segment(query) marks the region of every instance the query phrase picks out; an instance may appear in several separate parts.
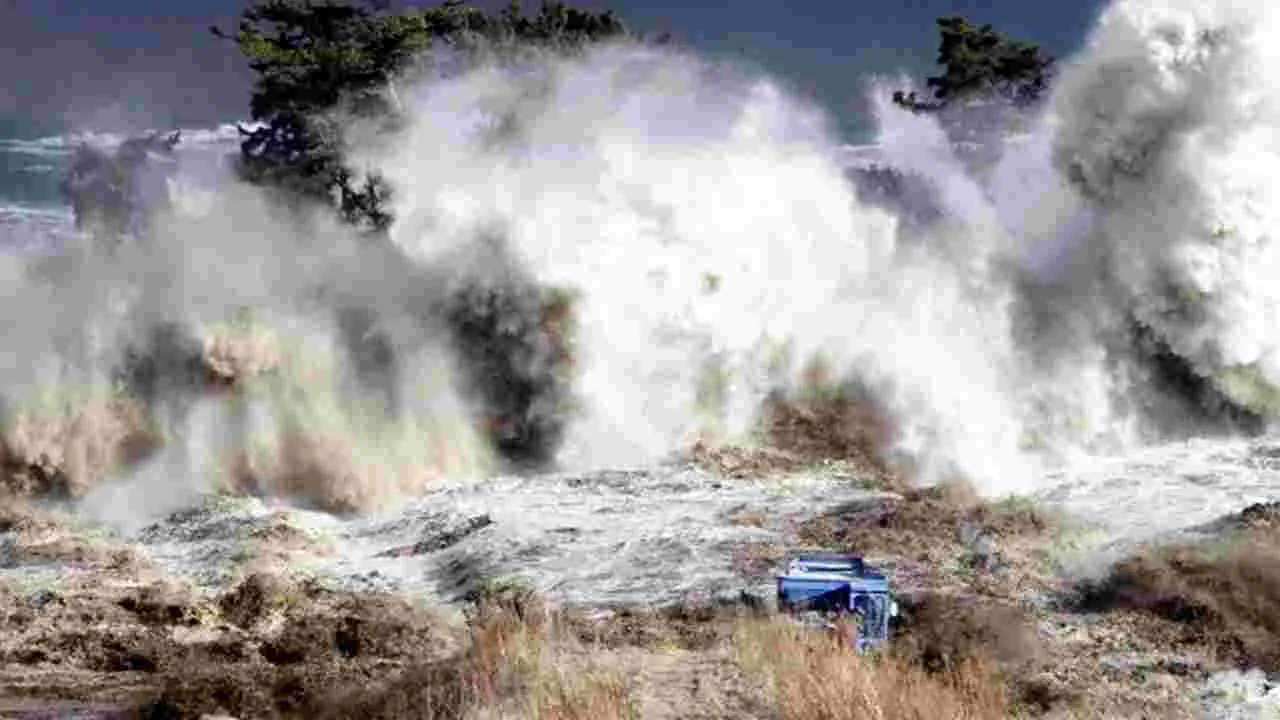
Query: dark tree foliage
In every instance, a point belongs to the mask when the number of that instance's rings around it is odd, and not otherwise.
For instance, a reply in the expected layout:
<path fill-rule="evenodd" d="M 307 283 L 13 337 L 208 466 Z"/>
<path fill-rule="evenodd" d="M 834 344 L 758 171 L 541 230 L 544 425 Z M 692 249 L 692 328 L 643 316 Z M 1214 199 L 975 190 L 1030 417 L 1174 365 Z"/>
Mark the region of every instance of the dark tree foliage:
<path fill-rule="evenodd" d="M 915 93 L 895 92 L 893 98 L 896 103 L 911 110 L 922 111 L 940 110 L 953 102 L 975 97 L 995 97 L 1020 105 L 1035 102 L 1047 88 L 1054 62 L 1053 58 L 1042 53 L 1039 45 L 1007 39 L 989 24 L 976 26 L 959 16 L 941 17 L 937 21 L 941 37 L 937 63 L 943 67 L 942 74 L 927 79 L 927 85 L 933 90 L 931 99 L 920 100 Z"/>
<path fill-rule="evenodd" d="M 501 455 L 521 468 L 535 468 L 550 462 L 564 435 L 570 392 L 568 371 L 572 364 L 567 341 L 570 298 L 556 293 L 547 293 L 510 268 L 506 271 L 511 275 L 502 284 L 473 283 L 451 295 L 445 309 L 445 321 L 454 331 L 459 353 L 468 360 L 467 378 L 471 391 L 483 401 L 483 421 L 490 439 Z"/>
<path fill-rule="evenodd" d="M 389 14 L 382 3 L 326 0 L 257 0 L 244 13 L 235 35 L 214 31 L 237 42 L 257 76 L 250 110 L 257 129 L 245 129 L 238 166 L 244 179 L 273 190 L 287 203 L 320 203 L 334 208 L 346 222 L 373 233 L 371 249 L 390 273 L 409 273 L 406 283 L 430 287 L 441 281 L 408 262 L 396 262 L 397 248 L 377 240 L 395 222 L 388 208 L 389 186 L 378 176 L 361 177 L 344 162 L 343 122 L 355 116 L 391 132 L 403 121 L 393 88 L 395 78 L 426 70 L 440 76 L 482 60 L 516 64 L 540 53 L 572 54 L 605 39 L 631 36 L 616 16 L 572 8 L 561 2 L 545 2 L 536 14 L 525 14 L 517 1 L 492 14 L 449 0 L 437 7 Z M 491 442 L 505 458 L 524 467 L 549 462 L 561 440 L 569 399 L 569 301 L 514 270 L 500 241 L 487 251 L 487 277 L 464 280 L 438 298 L 429 290 L 420 298 L 405 297 L 405 312 L 427 328 L 442 321 L 452 337 L 464 381 L 477 399 Z M 354 298 L 338 309 L 338 323 L 364 391 L 383 396 L 389 412 L 396 412 L 397 350 L 379 326 L 379 312 Z M 428 58 L 449 60 L 448 66 L 422 67 Z"/>
<path fill-rule="evenodd" d="M 493 39 L 516 44 L 523 47 L 540 46 L 566 51 L 580 50 L 588 44 L 629 34 L 624 25 L 610 10 L 598 13 L 572 8 L 561 2 L 544 2 L 536 15 L 531 18 L 523 15 L 519 0 L 513 0 L 494 20 L 482 15 L 482 26 L 486 28 Z"/>
<path fill-rule="evenodd" d="M 333 203 L 346 220 L 382 229 L 390 222 L 382 208 L 386 185 L 375 177 L 359 182 L 341 160 L 341 126 L 331 114 L 341 103 L 357 115 L 375 116 L 390 109 L 380 90 L 428 40 L 427 28 L 409 18 L 383 21 L 366 7 L 299 0 L 269 0 L 246 8 L 235 38 L 257 76 L 251 103 L 251 118 L 262 125 L 254 130 L 243 130 L 239 171 L 248 181 L 281 189 L 285 197 Z"/>
<path fill-rule="evenodd" d="M 281 190 L 284 197 L 330 203 L 350 224 L 374 230 L 385 230 L 393 220 L 387 208 L 390 187 L 378 175 L 360 177 L 343 163 L 342 118 L 358 117 L 394 124 L 397 110 L 388 89 L 393 78 L 407 70 L 433 43 L 441 43 L 467 56 L 487 51 L 500 55 L 537 46 L 570 53 L 591 42 L 626 34 L 623 24 L 611 12 L 595 13 L 571 8 L 560 2 L 546 2 L 535 16 L 527 17 L 516 1 L 497 14 L 489 14 L 452 0 L 430 10 L 415 9 L 401 14 L 384 13 L 377 2 L 350 3 L 332 0 L 259 0 L 245 10 L 234 36 L 213 27 L 213 33 L 237 42 L 257 76 L 251 103 L 251 118 L 261 127 L 244 130 L 239 166 L 243 177 L 251 182 Z"/>

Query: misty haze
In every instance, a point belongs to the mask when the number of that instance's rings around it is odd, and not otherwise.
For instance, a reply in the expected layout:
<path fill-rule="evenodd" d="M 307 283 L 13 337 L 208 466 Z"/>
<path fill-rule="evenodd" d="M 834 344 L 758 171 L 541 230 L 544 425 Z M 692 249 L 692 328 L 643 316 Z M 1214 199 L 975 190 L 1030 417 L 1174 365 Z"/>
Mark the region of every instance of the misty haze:
<path fill-rule="evenodd" d="M 1279 68 L 1280 8 L 1259 0 L 1121 0 L 1038 13 L 1011 2 L 733 9 L 618 4 L 199 2 L 181 12 L 139 0 L 108 13 L 85 2 L 0 7 L 0 326 L 0 714 L 17 717 L 858 718 L 1269 717 L 1280 705 L 1280 441 L 1280 243 L 1280 106 L 1266 79 Z M 791 590 L 824 583 L 829 595 L 793 606 Z"/>

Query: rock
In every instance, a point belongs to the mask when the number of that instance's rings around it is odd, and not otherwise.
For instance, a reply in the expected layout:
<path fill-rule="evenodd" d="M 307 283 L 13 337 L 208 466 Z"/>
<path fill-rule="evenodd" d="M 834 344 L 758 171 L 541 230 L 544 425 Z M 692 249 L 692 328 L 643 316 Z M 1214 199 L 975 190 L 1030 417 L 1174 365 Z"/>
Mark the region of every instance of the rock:
<path fill-rule="evenodd" d="M 1242 510 L 1240 514 L 1241 521 L 1248 527 L 1261 528 L 1274 528 L 1280 525 L 1280 502 L 1271 502 L 1267 503 L 1255 503 Z"/>
<path fill-rule="evenodd" d="M 48 589 L 42 589 L 33 593 L 29 598 L 29 603 L 33 608 L 38 610 L 43 608 L 51 603 L 65 604 L 59 595 L 53 591 Z"/>

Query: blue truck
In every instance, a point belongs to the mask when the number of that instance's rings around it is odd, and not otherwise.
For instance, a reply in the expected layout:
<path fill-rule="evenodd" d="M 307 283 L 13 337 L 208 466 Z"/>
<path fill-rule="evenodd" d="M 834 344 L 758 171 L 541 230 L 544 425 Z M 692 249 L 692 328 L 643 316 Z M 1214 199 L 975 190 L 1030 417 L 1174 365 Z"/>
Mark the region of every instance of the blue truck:
<path fill-rule="evenodd" d="M 866 565 L 860 556 L 834 553 L 805 553 L 793 557 L 776 579 L 779 610 L 797 617 L 818 618 L 822 624 L 832 628 L 839 620 L 851 621 L 856 630 L 855 644 L 857 652 L 864 653 L 880 649 L 888 642 L 890 620 L 898 614 L 897 604 L 892 595 L 889 580 L 885 575 Z"/>

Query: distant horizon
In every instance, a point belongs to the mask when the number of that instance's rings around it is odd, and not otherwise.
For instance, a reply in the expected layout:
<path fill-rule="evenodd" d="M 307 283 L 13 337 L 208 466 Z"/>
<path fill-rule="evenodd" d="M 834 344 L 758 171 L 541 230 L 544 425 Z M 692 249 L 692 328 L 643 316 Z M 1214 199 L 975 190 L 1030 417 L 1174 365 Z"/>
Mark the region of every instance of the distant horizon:
<path fill-rule="evenodd" d="M 91 0 L 12 0 L 0 8 L 0 136 L 29 138 L 63 134 L 85 128 L 123 133 L 142 127 L 210 127 L 247 118 L 252 75 L 234 44 L 211 36 L 208 26 L 233 27 L 247 0 L 189 0 L 180 14 L 161 0 L 119 0 L 107 15 Z M 853 6 L 789 0 L 709 4 L 627 0 L 579 0 L 571 4 L 595 10 L 613 9 L 633 31 L 651 34 L 668 32 L 704 57 L 733 59 L 768 73 L 800 97 L 826 109 L 842 142 L 868 141 L 871 129 L 865 97 L 866 82 L 871 76 L 904 73 L 919 79 L 934 72 L 937 46 L 936 17 L 957 14 L 993 26 L 1012 37 L 1037 43 L 1060 58 L 1078 50 L 1100 6 L 1096 0 L 1039 10 L 1017 0 L 868 0 Z M 481 0 L 471 4 L 492 9 L 506 4 L 506 0 Z M 399 1 L 393 7 L 439 5 Z"/>

